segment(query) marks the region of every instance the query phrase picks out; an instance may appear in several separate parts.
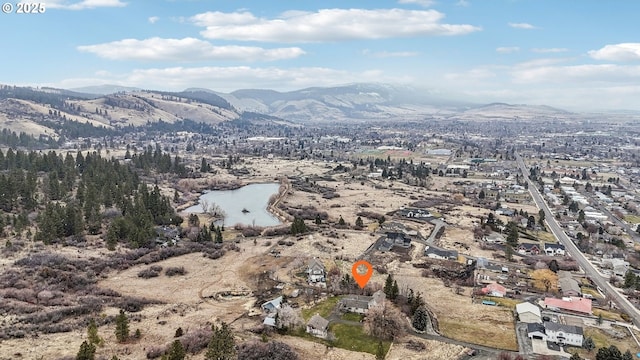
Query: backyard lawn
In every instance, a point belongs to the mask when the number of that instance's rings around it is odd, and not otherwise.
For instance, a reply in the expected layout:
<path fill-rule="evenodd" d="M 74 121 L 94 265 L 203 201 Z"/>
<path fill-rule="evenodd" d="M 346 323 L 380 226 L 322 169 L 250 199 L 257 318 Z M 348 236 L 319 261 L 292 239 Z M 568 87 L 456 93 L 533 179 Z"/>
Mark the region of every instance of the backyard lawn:
<path fill-rule="evenodd" d="M 335 336 L 335 341 L 333 341 L 333 346 L 354 351 L 371 353 L 375 355 L 377 351 L 379 340 L 376 338 L 365 334 L 362 326 L 358 326 L 341 324 L 333 324 L 330 326 L 330 330 Z M 383 341 L 384 353 L 388 352 L 391 343 L 387 341 Z"/>
<path fill-rule="evenodd" d="M 333 296 L 335 297 L 330 297 L 323 301 L 310 308 L 301 310 L 302 316 L 307 322 L 311 317 L 317 313 L 321 316 L 325 318 L 329 316 L 336 306 L 341 297 L 337 296 Z"/>

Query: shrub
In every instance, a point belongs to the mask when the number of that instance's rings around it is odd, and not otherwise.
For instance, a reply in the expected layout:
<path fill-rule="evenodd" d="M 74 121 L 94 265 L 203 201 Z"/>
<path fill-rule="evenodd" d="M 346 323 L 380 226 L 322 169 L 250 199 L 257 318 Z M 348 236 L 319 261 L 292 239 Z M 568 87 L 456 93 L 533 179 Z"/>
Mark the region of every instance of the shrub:
<path fill-rule="evenodd" d="M 213 333 L 210 327 L 200 328 L 201 329 L 192 330 L 182 336 L 180 340 L 186 352 L 188 352 L 192 354 L 196 354 L 207 347 L 208 344 L 211 339 Z"/>
<path fill-rule="evenodd" d="M 154 277 L 158 277 L 160 273 L 159 271 L 155 271 L 154 269 L 150 268 L 138 272 L 138 277 L 146 279 Z"/>
<path fill-rule="evenodd" d="M 184 267 L 180 266 L 182 267 L 170 267 L 166 269 L 165 274 L 167 276 L 185 275 L 187 273 Z"/>
<path fill-rule="evenodd" d="M 276 341 L 271 341 L 267 343 L 258 342 L 254 341 L 254 342 L 245 343 L 239 346 L 238 351 L 238 360 L 258 360 L 262 359 L 281 360 L 296 360 L 300 358 L 295 351 L 288 345 L 282 342 Z"/>

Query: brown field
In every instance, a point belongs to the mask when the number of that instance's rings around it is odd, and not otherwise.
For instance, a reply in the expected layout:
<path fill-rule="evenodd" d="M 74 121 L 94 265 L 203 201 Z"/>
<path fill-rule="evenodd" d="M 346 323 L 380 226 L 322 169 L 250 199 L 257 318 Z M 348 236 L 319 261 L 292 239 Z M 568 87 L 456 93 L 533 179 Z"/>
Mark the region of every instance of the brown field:
<path fill-rule="evenodd" d="M 398 341 L 393 344 L 385 359 L 390 360 L 430 360 L 455 359 L 462 355 L 462 354 L 465 349 L 464 346 L 449 344 L 433 340 L 426 340 L 411 336 L 405 336 L 405 338 Z M 425 345 L 425 351 L 417 351 L 406 348 L 406 343 L 410 340 L 415 342 L 419 342 Z"/>
<path fill-rule="evenodd" d="M 513 316 L 511 310 L 506 308 L 482 305 L 477 303 L 472 304 L 468 288 L 464 295 L 456 295 L 453 288 L 445 287 L 440 279 L 425 278 L 420 275 L 420 270 L 405 264 L 397 268 L 394 274 L 401 288 L 405 285 L 417 292 L 421 292 L 427 304 L 434 312 L 437 318 L 442 335 L 454 339 L 487 346 L 510 350 L 516 350 L 517 346 Z"/>

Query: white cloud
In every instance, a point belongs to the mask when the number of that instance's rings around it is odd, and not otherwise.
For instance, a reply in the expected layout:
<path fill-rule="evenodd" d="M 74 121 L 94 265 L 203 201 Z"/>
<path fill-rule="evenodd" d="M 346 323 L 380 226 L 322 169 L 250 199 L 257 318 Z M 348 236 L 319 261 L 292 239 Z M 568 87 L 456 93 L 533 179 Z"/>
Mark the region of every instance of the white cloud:
<path fill-rule="evenodd" d="M 459 80 L 472 81 L 483 80 L 496 77 L 496 73 L 490 69 L 484 68 L 477 68 L 467 71 L 459 73 L 449 73 L 444 75 L 445 79 L 450 80 Z"/>
<path fill-rule="evenodd" d="M 368 49 L 366 49 L 362 51 L 363 55 L 369 56 L 377 58 L 381 58 L 404 57 L 412 57 L 417 56 L 420 54 L 417 52 L 409 51 L 405 51 L 393 52 L 383 51 L 375 52 Z"/>
<path fill-rule="evenodd" d="M 498 47 L 497 49 L 496 47 L 496 52 L 504 54 L 514 53 L 519 51 L 521 49 L 518 47 Z"/>
<path fill-rule="evenodd" d="M 360 39 L 379 39 L 390 38 L 447 35 L 461 35 L 481 31 L 480 27 L 465 24 L 459 25 L 441 23 L 445 15 L 434 10 L 376 9 L 378 10 L 358 9 L 322 9 L 315 12 L 288 12 L 274 19 L 258 18 L 248 12 L 225 13 L 217 12 L 209 12 L 196 15 L 190 19 L 196 25 L 206 27 L 201 33 L 205 38 L 232 40 L 283 42 L 325 42 Z"/>
<path fill-rule="evenodd" d="M 387 76 L 379 70 L 372 69 L 359 72 L 352 72 L 320 67 L 288 68 L 236 66 L 234 67 L 182 67 L 137 69 L 125 74 L 111 74 L 107 77 L 103 77 L 97 74 L 93 77 L 62 80 L 59 84 L 48 84 L 52 86 L 68 88 L 99 84 L 111 84 L 152 89 L 176 91 L 191 87 L 205 87 L 220 91 L 232 91 L 245 88 L 254 88 L 271 89 L 283 91 L 294 90 L 314 86 L 333 86 L 341 84 L 359 82 L 396 82 L 404 80 L 394 76 Z"/>
<path fill-rule="evenodd" d="M 536 29 L 537 27 L 528 23 L 508 23 L 509 26 L 513 28 L 522 29 Z"/>
<path fill-rule="evenodd" d="M 613 44 L 607 45 L 602 48 L 598 50 L 593 50 L 588 52 L 589 56 L 595 59 L 599 60 L 618 61 L 622 62 L 629 61 L 640 61 L 640 43 L 621 43 L 619 44 Z"/>
<path fill-rule="evenodd" d="M 46 8 L 56 9 L 79 10 L 92 9 L 102 7 L 123 7 L 128 4 L 119 0 L 84 0 L 75 2 L 66 0 L 50 0 L 46 2 Z"/>
<path fill-rule="evenodd" d="M 435 2 L 436 1 L 430 0 L 398 0 L 398 3 L 401 4 L 416 4 L 421 6 L 426 7 L 432 6 Z"/>
<path fill-rule="evenodd" d="M 569 87 L 586 83 L 610 84 L 627 82 L 636 83 L 640 80 L 640 66 L 624 66 L 612 64 L 581 64 L 581 65 L 524 67 L 520 68 L 515 68 L 512 74 L 514 83 L 536 83 L 563 84 Z"/>
<path fill-rule="evenodd" d="M 95 54 L 103 58 L 114 60 L 174 61 L 231 60 L 258 61 L 269 61 L 296 58 L 306 53 L 298 47 L 266 49 L 260 47 L 240 46 L 231 45 L 225 46 L 215 46 L 208 42 L 194 38 L 168 39 L 155 37 L 143 40 L 131 39 L 126 39 L 102 44 L 79 46 L 77 50 Z"/>
<path fill-rule="evenodd" d="M 530 50 L 535 53 L 560 53 L 569 51 L 569 49 L 565 48 L 534 48 Z"/>
<path fill-rule="evenodd" d="M 158 20 L 159 22 L 160 18 L 156 16 L 152 16 L 148 18 L 148 22 L 152 24 L 155 24 Z"/>
<path fill-rule="evenodd" d="M 456 2 L 456 6 L 465 7 L 467 7 L 471 5 L 471 3 L 469 1 L 465 0 L 459 0 Z"/>

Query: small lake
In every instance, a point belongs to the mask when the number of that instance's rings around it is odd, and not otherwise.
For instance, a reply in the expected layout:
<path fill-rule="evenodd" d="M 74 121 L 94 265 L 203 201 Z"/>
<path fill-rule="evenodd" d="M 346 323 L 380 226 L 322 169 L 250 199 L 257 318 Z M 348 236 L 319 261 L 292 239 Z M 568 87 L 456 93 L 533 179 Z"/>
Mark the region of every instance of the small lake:
<path fill-rule="evenodd" d="M 237 224 L 261 226 L 273 226 L 282 224 L 278 218 L 271 214 L 267 209 L 269 198 L 273 195 L 278 193 L 280 184 L 276 183 L 261 183 L 247 185 L 235 190 L 223 190 L 209 191 L 200 196 L 200 202 L 204 201 L 210 206 L 214 204 L 224 211 L 226 215 L 224 221 L 224 226 L 233 226 Z M 203 213 L 202 203 L 183 210 L 187 213 Z"/>

